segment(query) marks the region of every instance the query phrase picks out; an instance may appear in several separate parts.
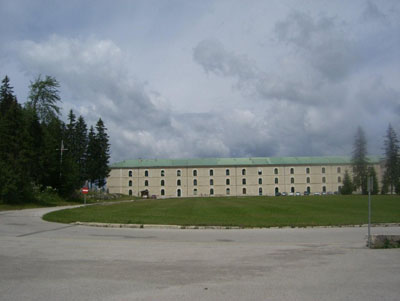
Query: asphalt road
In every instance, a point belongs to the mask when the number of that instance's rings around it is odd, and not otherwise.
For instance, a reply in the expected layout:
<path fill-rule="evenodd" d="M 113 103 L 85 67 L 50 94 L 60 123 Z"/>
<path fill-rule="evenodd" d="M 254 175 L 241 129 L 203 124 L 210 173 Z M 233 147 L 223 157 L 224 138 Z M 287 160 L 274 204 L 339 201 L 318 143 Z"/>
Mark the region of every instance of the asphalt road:
<path fill-rule="evenodd" d="M 35 209 L 19 211 L 0 212 L 0 300 L 207 300 L 400 300 L 400 249 L 370 250 L 365 247 L 366 228 L 263 229 L 251 230 L 191 230 L 100 228 L 50 223 L 41 220 L 42 214 L 55 209 Z M 372 228 L 372 234 L 400 234 L 400 227 Z"/>

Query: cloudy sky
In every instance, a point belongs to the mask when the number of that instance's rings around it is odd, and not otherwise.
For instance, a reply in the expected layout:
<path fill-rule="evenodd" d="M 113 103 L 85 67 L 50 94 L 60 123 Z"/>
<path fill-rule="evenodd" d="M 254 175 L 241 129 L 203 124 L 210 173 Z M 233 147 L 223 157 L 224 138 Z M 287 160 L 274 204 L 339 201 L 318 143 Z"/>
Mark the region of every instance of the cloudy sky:
<path fill-rule="evenodd" d="M 104 120 L 110 136 L 112 162 L 125 159 L 150 158 L 350 155 L 355 132 L 359 125 L 366 131 L 369 154 L 381 154 L 385 132 L 390 122 L 400 135 L 400 0 L 288 1 L 244 1 L 146 0 L 82 1 L 0 0 L 0 77 L 8 75 L 19 101 L 26 102 L 29 82 L 40 74 L 53 76 L 60 82 L 64 120 L 70 108 L 92 125 L 100 117 Z"/>

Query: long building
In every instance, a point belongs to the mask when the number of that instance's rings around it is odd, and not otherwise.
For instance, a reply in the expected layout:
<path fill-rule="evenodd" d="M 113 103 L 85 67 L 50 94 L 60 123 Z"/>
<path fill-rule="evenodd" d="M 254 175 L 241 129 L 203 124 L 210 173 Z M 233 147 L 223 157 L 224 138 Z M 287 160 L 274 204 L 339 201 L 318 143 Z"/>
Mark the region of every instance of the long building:
<path fill-rule="evenodd" d="M 159 198 L 168 197 L 230 196 L 273 196 L 279 193 L 328 193 L 337 193 L 343 184 L 344 175 L 346 170 L 352 175 L 351 159 L 347 157 L 259 157 L 255 158 L 217 158 L 195 159 L 145 159 L 127 160 L 111 165 L 111 171 L 106 183 L 110 193 L 117 193 L 129 195 L 140 196 L 142 191 L 148 190 L 149 195 L 154 195 Z M 375 169 L 380 183 L 382 178 L 382 165 L 379 157 L 369 157 L 370 163 Z"/>

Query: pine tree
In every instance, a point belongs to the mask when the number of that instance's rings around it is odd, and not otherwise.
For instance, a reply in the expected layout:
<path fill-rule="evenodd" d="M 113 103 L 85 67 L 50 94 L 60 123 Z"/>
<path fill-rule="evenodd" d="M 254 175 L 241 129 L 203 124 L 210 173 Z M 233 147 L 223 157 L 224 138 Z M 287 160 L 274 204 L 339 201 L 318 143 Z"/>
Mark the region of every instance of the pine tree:
<path fill-rule="evenodd" d="M 353 183 L 356 189 L 361 189 L 362 194 L 367 194 L 367 182 L 368 170 L 367 147 L 367 143 L 364 132 L 361 127 L 358 127 L 357 134 L 356 132 L 355 139 L 353 149 L 352 163 L 353 167 Z"/>
<path fill-rule="evenodd" d="M 99 146 L 98 148 L 96 136 L 93 126 L 91 126 L 89 130 L 88 139 L 87 153 L 86 168 L 87 176 L 92 186 L 94 184 L 97 178 L 98 171 L 97 164 L 98 152 Z"/>
<path fill-rule="evenodd" d="M 343 184 L 342 189 L 341 187 L 340 193 L 344 195 L 352 194 L 352 193 L 354 189 L 353 182 L 352 184 L 351 178 L 347 170 L 346 170 L 344 175 Z"/>
<path fill-rule="evenodd" d="M 400 175 L 399 166 L 400 162 L 399 155 L 399 142 L 396 133 L 390 123 L 389 125 L 384 143 L 385 145 L 385 165 L 384 182 L 385 190 L 389 191 L 392 195 L 395 189 L 395 188 L 399 186 L 399 179 Z"/>
<path fill-rule="evenodd" d="M 96 138 L 98 142 L 99 152 L 99 162 L 98 186 L 101 188 L 105 186 L 106 182 L 106 178 L 108 177 L 110 170 L 108 165 L 109 165 L 110 152 L 109 137 L 106 131 L 107 130 L 103 122 L 100 117 L 96 125 L 96 132 L 97 130 Z"/>
<path fill-rule="evenodd" d="M 87 131 L 87 126 L 85 121 L 83 117 L 79 116 L 75 129 L 76 145 L 76 160 L 78 168 L 79 176 L 79 181 L 82 186 L 87 179 L 86 165 L 87 151 L 88 142 Z"/>
<path fill-rule="evenodd" d="M 379 190 L 379 186 L 377 177 L 375 169 L 373 166 L 370 166 L 368 170 L 369 176 L 370 177 L 372 178 L 372 185 L 373 185 L 372 189 L 371 194 L 375 195 L 378 194 Z"/>

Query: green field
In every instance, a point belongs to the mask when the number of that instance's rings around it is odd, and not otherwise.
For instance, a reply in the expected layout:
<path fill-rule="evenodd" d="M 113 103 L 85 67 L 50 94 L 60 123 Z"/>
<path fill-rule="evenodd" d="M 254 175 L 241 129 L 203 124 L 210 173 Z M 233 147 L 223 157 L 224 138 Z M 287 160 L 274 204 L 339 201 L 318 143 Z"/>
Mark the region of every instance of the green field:
<path fill-rule="evenodd" d="M 97 205 L 59 211 L 50 213 L 44 216 L 44 220 L 65 223 L 77 222 L 92 222 L 134 224 L 168 224 L 177 225 L 218 226 L 262 227 L 283 226 L 294 226 L 298 227 L 324 225 L 341 225 L 364 224 L 368 222 L 368 196 L 354 195 L 350 196 L 318 196 L 274 197 L 241 197 L 183 198 L 148 200 L 141 200 L 133 202 L 117 204 Z M 384 196 L 378 195 L 372 197 L 372 223 L 387 223 L 400 222 L 400 196 Z"/>

